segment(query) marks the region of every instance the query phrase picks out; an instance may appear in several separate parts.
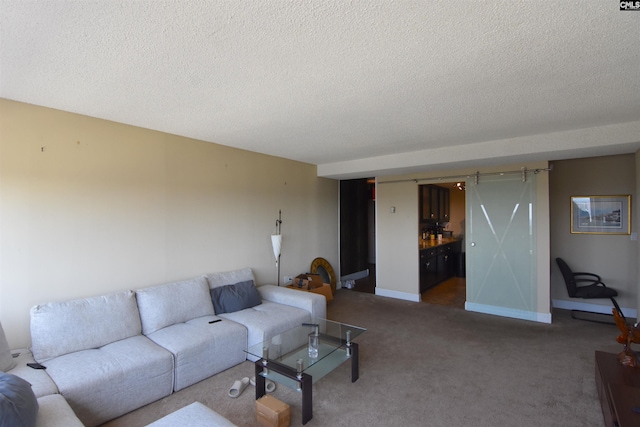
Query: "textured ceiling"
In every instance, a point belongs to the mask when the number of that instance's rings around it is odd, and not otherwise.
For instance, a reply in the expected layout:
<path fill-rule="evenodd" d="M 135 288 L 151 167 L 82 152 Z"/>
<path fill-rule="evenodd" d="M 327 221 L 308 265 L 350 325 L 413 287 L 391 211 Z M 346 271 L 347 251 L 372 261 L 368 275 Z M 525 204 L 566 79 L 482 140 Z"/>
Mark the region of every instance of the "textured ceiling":
<path fill-rule="evenodd" d="M 34 1 L 0 0 L 0 97 L 92 116 L 319 165 L 320 176 L 353 177 L 506 161 L 543 160 L 632 152 L 640 146 L 640 12 L 620 12 L 618 0 L 593 0 L 577 2 L 537 1 L 319 1 L 268 0 L 256 1 Z"/>

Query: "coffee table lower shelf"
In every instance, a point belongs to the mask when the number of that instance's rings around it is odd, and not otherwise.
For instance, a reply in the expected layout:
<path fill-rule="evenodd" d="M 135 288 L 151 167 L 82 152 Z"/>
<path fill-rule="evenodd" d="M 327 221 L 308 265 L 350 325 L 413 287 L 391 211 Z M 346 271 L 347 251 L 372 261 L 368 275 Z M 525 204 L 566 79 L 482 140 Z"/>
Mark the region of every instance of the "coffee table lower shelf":
<path fill-rule="evenodd" d="M 264 359 L 260 359 L 255 362 L 256 392 L 256 400 L 264 396 L 266 392 L 265 387 L 267 379 L 286 386 L 298 391 L 302 393 L 302 425 L 306 424 L 313 416 L 312 393 L 312 387 L 313 383 L 325 376 L 347 360 L 351 358 L 351 379 L 353 383 L 359 379 L 358 348 L 358 344 L 354 342 L 350 342 L 350 349 L 351 355 L 349 356 L 346 349 L 342 348 L 335 351 L 323 359 L 318 363 L 310 366 L 303 372 L 299 373 L 294 369 L 286 365 L 273 361 L 268 361 Z"/>

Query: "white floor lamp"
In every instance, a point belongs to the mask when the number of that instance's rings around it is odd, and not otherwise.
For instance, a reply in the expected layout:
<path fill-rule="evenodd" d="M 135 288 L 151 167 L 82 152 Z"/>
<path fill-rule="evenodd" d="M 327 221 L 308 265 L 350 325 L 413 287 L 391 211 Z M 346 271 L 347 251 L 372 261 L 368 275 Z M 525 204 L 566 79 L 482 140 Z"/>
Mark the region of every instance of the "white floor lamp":
<path fill-rule="evenodd" d="M 278 275 L 277 282 L 280 287 L 280 262 L 282 242 L 281 227 L 282 222 L 281 217 L 281 209 L 279 212 L 279 217 L 276 221 L 276 234 L 271 235 L 271 239 L 273 251 L 275 257 L 277 269 L 277 277 Z"/>

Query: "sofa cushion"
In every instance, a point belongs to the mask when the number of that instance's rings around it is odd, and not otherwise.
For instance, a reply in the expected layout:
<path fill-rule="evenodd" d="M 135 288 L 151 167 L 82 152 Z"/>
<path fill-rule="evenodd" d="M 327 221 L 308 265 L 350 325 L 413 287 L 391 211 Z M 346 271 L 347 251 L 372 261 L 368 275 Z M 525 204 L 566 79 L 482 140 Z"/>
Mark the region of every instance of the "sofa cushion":
<path fill-rule="evenodd" d="M 242 269 L 224 272 L 220 272 L 210 273 L 205 276 L 209 286 L 212 289 L 218 287 L 250 280 L 255 283 L 255 278 L 251 269 L 252 268 L 246 268 Z"/>
<path fill-rule="evenodd" d="M 16 366 L 16 362 L 12 356 L 1 322 L 0 324 L 0 371 L 5 372 L 12 369 Z"/>
<path fill-rule="evenodd" d="M 252 280 L 229 285 L 217 287 L 210 290 L 211 297 L 215 313 L 218 314 L 235 312 L 261 304 L 262 300 Z"/>
<path fill-rule="evenodd" d="M 246 358 L 247 330 L 242 325 L 225 320 L 213 323 L 208 323 L 217 318 L 213 316 L 205 316 L 182 323 L 178 323 L 164 328 L 148 335 L 148 338 L 172 353 L 174 358 L 174 391 L 180 390 L 238 364 L 243 362 Z"/>
<path fill-rule="evenodd" d="M 137 299 L 142 325 L 142 334 L 148 335 L 163 328 L 177 323 L 181 323 L 191 319 L 214 314 L 207 281 L 203 276 L 194 279 L 145 288 L 137 290 Z"/>
<path fill-rule="evenodd" d="M 19 426 L 30 427 L 35 426 L 38 409 L 38 403 L 29 383 L 23 379 L 14 375 L 0 372 L 0 426 Z"/>
<path fill-rule="evenodd" d="M 31 312 L 31 324 L 32 350 L 35 360 L 41 363 L 58 356 L 77 351 L 101 347 L 110 343 L 141 334 L 141 323 L 135 296 L 131 290 L 103 296 L 39 305 L 32 307 Z"/>
<path fill-rule="evenodd" d="M 56 383 L 60 391 L 82 423 L 87 426 L 96 426 L 169 395 L 173 389 L 174 367 L 172 354 L 144 336 L 138 335 L 133 337 L 112 343 L 98 349 L 85 350 L 67 354 L 48 361 L 46 371 Z"/>

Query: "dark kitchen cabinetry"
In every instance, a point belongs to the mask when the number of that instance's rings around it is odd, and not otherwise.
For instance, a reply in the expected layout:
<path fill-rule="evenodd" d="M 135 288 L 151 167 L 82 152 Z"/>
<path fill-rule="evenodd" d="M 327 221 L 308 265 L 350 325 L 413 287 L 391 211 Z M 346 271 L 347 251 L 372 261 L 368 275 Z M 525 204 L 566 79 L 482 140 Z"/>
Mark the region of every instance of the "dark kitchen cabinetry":
<path fill-rule="evenodd" d="M 437 283 L 438 283 L 438 269 L 437 265 L 438 263 L 437 248 L 432 248 L 428 249 L 424 249 L 420 251 L 420 294 Z"/>
<path fill-rule="evenodd" d="M 459 251 L 455 251 L 453 244 L 447 244 L 449 245 L 444 245 L 438 248 L 438 282 L 446 280 L 455 275 L 454 255 Z"/>
<path fill-rule="evenodd" d="M 434 185 L 420 185 L 420 221 L 424 223 L 436 223 L 449 222 L 450 218 L 450 212 L 449 208 L 450 202 L 450 196 L 449 189 L 447 188 Z"/>
<path fill-rule="evenodd" d="M 456 271 L 456 267 L 455 260 L 461 249 L 460 240 L 439 244 L 426 248 L 420 250 L 420 293 L 454 276 Z"/>

